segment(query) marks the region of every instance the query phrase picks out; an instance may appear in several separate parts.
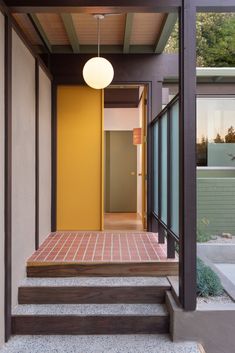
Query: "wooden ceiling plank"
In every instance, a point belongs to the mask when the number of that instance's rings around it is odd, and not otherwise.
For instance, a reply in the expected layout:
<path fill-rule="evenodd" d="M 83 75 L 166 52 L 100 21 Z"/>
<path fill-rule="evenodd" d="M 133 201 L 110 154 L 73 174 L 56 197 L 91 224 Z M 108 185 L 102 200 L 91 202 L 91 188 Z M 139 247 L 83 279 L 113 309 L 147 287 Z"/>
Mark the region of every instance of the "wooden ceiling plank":
<path fill-rule="evenodd" d="M 72 15 L 68 13 L 62 13 L 61 16 L 63 22 L 69 39 L 70 43 L 74 53 L 79 53 L 80 51 L 79 39 L 78 38 L 74 25 Z"/>
<path fill-rule="evenodd" d="M 163 23 L 160 34 L 157 39 L 154 48 L 154 52 L 157 54 L 159 54 L 163 52 L 166 45 L 174 27 L 178 17 L 177 13 L 171 13 L 167 14 Z"/>
<path fill-rule="evenodd" d="M 128 53 L 130 48 L 130 42 L 132 30 L 133 24 L 134 13 L 128 13 L 126 16 L 125 31 L 124 36 L 123 51 L 124 53 Z"/>
<path fill-rule="evenodd" d="M 38 19 L 36 14 L 28 14 L 28 18 L 29 18 L 31 22 L 39 36 L 47 50 L 51 53 L 52 53 L 52 47 L 49 41 L 45 31 L 44 30 L 39 20 Z"/>

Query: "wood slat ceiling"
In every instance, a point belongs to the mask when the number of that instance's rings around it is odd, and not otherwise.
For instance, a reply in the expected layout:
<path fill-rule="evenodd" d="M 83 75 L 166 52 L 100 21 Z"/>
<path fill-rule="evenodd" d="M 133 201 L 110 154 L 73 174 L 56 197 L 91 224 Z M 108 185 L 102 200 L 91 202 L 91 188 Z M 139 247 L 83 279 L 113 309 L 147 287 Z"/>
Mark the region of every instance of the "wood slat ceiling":
<path fill-rule="evenodd" d="M 152 45 L 155 43 L 161 29 L 162 24 L 165 17 L 165 14 L 153 13 L 137 13 L 135 14 L 134 14 L 132 31 L 131 34 L 130 44 L 137 45 Z"/>
<path fill-rule="evenodd" d="M 120 15 L 113 15 L 105 17 L 105 19 L 100 22 L 101 36 L 101 44 L 106 45 L 121 45 L 123 42 L 126 14 L 122 14 Z M 79 43 L 82 45 L 95 45 L 97 42 L 97 23 L 96 19 L 92 16 L 88 14 L 73 14 L 72 16 L 76 32 L 79 39 Z"/>
<path fill-rule="evenodd" d="M 97 20 L 91 14 L 81 13 L 71 14 L 66 24 L 63 15 L 54 13 L 36 13 L 33 20 L 31 15 L 23 14 L 13 14 L 19 25 L 28 38 L 32 45 L 42 47 L 43 42 L 45 47 L 51 51 L 60 52 L 72 52 L 77 45 L 78 51 L 84 52 L 88 49 L 90 53 L 96 52 L 97 38 Z M 166 21 L 167 14 L 161 13 L 136 13 L 131 15 L 123 14 L 107 15 L 101 22 L 101 45 L 106 46 L 106 52 L 121 52 L 129 52 L 133 53 L 143 52 L 143 47 L 150 53 L 154 53 L 154 47 L 158 38 L 160 38 Z"/>
<path fill-rule="evenodd" d="M 67 45 L 69 44 L 69 40 L 66 32 L 61 18 L 60 15 L 56 14 L 50 14 L 52 13 L 47 14 L 43 13 L 44 14 L 36 14 L 39 21 L 42 26 L 44 31 L 46 34 L 49 41 L 51 45 Z"/>

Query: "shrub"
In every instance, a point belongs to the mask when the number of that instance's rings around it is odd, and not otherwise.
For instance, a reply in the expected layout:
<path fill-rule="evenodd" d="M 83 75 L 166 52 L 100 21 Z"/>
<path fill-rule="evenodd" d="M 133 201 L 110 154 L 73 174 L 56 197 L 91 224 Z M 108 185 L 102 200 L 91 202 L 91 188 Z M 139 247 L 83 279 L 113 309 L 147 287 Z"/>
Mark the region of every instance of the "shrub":
<path fill-rule="evenodd" d="M 199 221 L 198 220 L 197 229 L 197 242 L 201 242 L 200 243 L 209 241 L 210 239 L 211 241 L 211 236 L 207 231 L 208 226 L 210 223 L 209 219 L 203 218 Z"/>
<path fill-rule="evenodd" d="M 197 261 L 197 295 L 202 297 L 215 296 L 221 295 L 223 291 L 223 286 L 222 288 L 221 282 L 217 274 L 208 266 L 206 266 L 202 260 L 198 258 Z"/>

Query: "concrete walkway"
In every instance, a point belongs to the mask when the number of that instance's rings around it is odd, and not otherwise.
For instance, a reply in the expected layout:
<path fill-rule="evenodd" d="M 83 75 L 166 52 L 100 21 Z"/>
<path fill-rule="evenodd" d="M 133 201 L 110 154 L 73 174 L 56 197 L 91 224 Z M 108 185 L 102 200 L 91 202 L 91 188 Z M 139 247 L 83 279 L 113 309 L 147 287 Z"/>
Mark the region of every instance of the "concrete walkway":
<path fill-rule="evenodd" d="M 168 335 L 111 335 L 107 336 L 101 335 L 88 335 L 84 336 L 14 336 L 0 351 L 0 353 L 144 353 L 201 353 L 197 343 L 193 342 L 173 343 L 170 340 Z"/>

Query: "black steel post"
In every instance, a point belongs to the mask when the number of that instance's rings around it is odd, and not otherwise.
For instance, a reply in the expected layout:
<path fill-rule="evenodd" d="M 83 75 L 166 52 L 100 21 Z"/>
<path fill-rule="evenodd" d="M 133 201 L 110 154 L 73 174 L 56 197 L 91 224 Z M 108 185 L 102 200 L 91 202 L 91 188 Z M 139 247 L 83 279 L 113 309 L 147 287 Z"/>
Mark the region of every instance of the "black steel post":
<path fill-rule="evenodd" d="M 179 219 L 179 232 L 180 236 L 179 243 L 179 298 L 183 308 L 189 311 L 195 310 L 196 306 L 196 7 L 193 0 L 183 0 L 180 12 L 180 108 L 180 193 L 179 208 L 180 212 Z"/>

